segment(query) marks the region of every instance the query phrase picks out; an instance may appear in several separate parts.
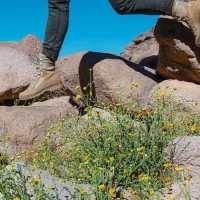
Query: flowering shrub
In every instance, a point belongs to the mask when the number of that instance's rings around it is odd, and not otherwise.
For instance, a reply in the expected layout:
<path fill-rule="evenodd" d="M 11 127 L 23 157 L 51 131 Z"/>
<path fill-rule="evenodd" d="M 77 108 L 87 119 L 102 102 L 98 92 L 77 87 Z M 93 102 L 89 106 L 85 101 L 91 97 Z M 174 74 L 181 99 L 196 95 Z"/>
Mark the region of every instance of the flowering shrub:
<path fill-rule="evenodd" d="M 91 184 L 90 191 L 78 188 L 75 199 L 92 199 L 91 193 L 99 200 L 123 199 L 123 197 L 127 192 L 132 195 L 134 199 L 158 199 L 157 192 L 164 187 L 169 187 L 182 173 L 183 181 L 191 179 L 190 172 L 192 168 L 187 168 L 187 174 L 183 173 L 185 169 L 178 166 L 173 166 L 173 147 L 170 142 L 177 136 L 194 135 L 199 135 L 199 116 L 195 114 L 187 115 L 179 108 L 169 101 L 167 103 L 163 100 L 168 97 L 167 92 L 157 90 L 156 105 L 151 111 L 144 107 L 135 109 L 135 107 L 125 108 L 121 102 L 108 106 L 98 106 L 110 113 L 110 118 L 103 117 L 99 111 L 93 111 L 89 103 L 86 103 L 87 107 L 85 110 L 89 119 L 85 120 L 83 117 L 70 115 L 58 120 L 56 125 L 51 127 L 46 130 L 46 141 L 40 144 L 38 139 L 34 145 L 38 147 L 37 150 L 28 152 L 24 151 L 17 158 L 34 165 L 36 167 L 49 171 L 53 175 L 70 180 L 75 184 Z M 60 141 L 55 148 L 52 145 L 52 136 L 56 134 L 60 135 Z M 23 199 L 23 194 L 15 192 L 11 199 Z M 4 160 L 13 161 L 5 155 L 0 155 L 0 162 Z M 35 178 L 32 182 L 37 186 L 42 184 L 40 179 Z M 0 188 L 0 193 L 7 194 L 5 182 L 5 187 Z M 82 99 L 83 93 L 76 95 L 77 102 Z M 6 143 L 11 137 L 7 136 L 2 142 Z M 138 84 L 133 84 L 134 89 L 137 89 Z M 76 90 L 80 90 L 80 86 L 76 86 Z M 15 169 L 10 169 L 11 174 Z M 170 199 L 175 199 L 175 197 L 170 197 Z M 33 167 L 31 171 L 36 170 Z"/>

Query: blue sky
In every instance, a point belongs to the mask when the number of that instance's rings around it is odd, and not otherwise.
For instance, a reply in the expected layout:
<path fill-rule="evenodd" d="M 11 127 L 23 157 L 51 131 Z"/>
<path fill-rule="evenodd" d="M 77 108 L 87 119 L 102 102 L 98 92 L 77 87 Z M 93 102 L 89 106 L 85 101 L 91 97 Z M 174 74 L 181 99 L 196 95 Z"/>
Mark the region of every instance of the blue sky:
<path fill-rule="evenodd" d="M 60 56 L 69 54 L 84 50 L 87 50 L 103 52 L 111 52 L 117 54 L 117 55 L 124 50 L 125 46 L 129 44 L 135 36 L 148 30 L 156 23 L 158 16 L 132 15 L 121 16 L 115 13 L 115 12 L 110 5 L 108 0 L 102 0 L 98 1 L 90 0 L 71 0 L 70 11 L 70 23 L 69 30 L 61 51 Z M 0 41 L 18 41 L 28 34 L 34 34 L 43 41 L 45 28 L 47 17 L 47 0 L 35 0 L 31 1 L 23 0 L 18 1 L 2 1 L 0 8 Z"/>

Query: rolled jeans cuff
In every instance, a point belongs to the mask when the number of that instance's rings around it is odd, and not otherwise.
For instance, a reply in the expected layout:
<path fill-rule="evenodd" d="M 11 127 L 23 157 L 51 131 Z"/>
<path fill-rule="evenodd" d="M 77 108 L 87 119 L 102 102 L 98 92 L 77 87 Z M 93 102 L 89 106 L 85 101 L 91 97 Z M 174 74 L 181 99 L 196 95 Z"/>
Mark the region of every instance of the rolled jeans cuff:
<path fill-rule="evenodd" d="M 43 53 L 45 56 L 53 61 L 57 61 L 59 54 L 59 53 L 49 49 L 45 48 L 43 48 Z"/>

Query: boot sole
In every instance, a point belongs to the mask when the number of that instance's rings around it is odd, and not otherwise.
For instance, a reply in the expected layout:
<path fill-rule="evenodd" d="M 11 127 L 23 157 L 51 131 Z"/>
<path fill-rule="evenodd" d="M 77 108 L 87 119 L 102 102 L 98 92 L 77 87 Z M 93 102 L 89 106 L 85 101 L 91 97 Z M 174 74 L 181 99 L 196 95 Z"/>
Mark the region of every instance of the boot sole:
<path fill-rule="evenodd" d="M 22 97 L 19 96 L 19 99 L 22 100 L 28 100 L 38 97 L 44 93 L 46 92 L 50 92 L 58 90 L 62 88 L 64 86 L 62 84 L 58 84 L 58 85 L 51 86 L 42 90 L 39 92 L 33 95 L 26 96 Z"/>

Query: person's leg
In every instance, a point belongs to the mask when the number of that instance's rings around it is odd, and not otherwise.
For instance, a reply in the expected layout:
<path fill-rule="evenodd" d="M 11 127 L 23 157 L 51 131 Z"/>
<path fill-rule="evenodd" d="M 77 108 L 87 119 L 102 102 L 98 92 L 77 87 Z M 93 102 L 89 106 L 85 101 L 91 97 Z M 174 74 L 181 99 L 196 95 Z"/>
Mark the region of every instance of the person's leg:
<path fill-rule="evenodd" d="M 198 0 L 197 1 L 193 1 L 188 3 L 189 2 L 178 2 L 178 1 L 174 3 L 172 10 L 172 16 L 176 19 L 181 20 L 186 22 L 193 32 L 193 33 L 195 37 L 195 42 L 198 47 L 200 47 L 200 1 Z"/>
<path fill-rule="evenodd" d="M 49 0 L 49 6 L 48 4 L 49 10 L 49 15 L 47 23 L 46 28 L 45 38 L 43 46 L 43 54 L 45 55 L 52 60 L 56 61 L 57 59 L 62 45 L 68 28 L 69 18 L 69 6 L 70 0 Z"/>
<path fill-rule="evenodd" d="M 162 14 L 171 15 L 173 4 L 175 0 L 109 0 L 110 3 L 117 13 L 122 14 L 153 14 L 158 15 Z"/>
<path fill-rule="evenodd" d="M 32 99 L 42 94 L 47 91 L 51 91 L 59 89 L 62 87 L 62 83 L 58 74 L 55 70 L 55 62 L 57 59 L 65 37 L 68 28 L 69 16 L 69 6 L 70 0 L 49 0 L 49 15 L 47 23 L 46 28 L 45 38 L 43 46 L 43 53 L 38 56 L 38 75 L 34 79 L 27 89 L 23 92 L 19 94 L 19 98 L 22 100 Z"/>
<path fill-rule="evenodd" d="M 190 2 L 181 2 L 177 0 L 109 0 L 113 8 L 114 8 L 117 13 L 122 14 L 147 14 L 168 15 L 186 22 L 191 29 L 195 37 L 195 42 L 198 47 L 200 47 L 200 2 L 199 0 Z"/>

